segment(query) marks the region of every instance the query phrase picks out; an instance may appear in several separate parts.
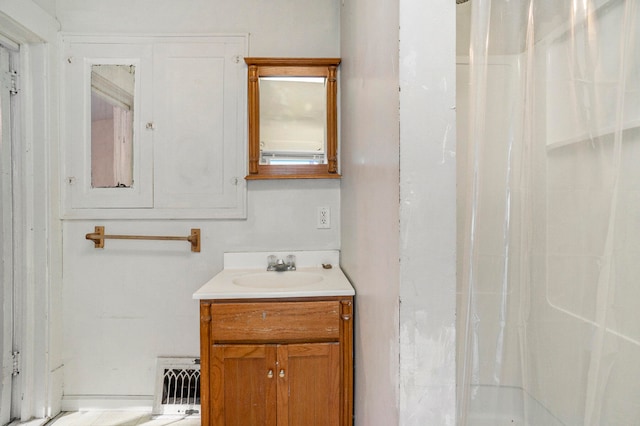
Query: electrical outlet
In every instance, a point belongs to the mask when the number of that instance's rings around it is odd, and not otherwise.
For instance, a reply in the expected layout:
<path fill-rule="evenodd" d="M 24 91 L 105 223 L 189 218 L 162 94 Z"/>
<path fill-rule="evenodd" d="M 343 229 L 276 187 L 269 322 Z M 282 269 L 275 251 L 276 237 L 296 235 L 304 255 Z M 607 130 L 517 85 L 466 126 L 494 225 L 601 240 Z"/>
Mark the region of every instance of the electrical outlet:
<path fill-rule="evenodd" d="M 318 207 L 317 210 L 317 228 L 320 229 L 327 229 L 331 227 L 330 208 L 328 207 Z"/>

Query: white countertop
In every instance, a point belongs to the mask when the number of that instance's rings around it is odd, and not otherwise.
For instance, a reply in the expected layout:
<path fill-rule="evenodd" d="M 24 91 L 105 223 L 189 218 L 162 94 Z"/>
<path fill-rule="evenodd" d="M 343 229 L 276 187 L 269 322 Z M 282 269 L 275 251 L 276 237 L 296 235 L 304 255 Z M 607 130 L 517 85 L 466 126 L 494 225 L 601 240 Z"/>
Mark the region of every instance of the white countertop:
<path fill-rule="evenodd" d="M 337 296 L 351 296 L 356 293 L 339 266 L 339 251 L 312 251 L 296 252 L 289 252 L 225 253 L 224 269 L 207 282 L 192 295 L 194 299 L 284 298 L 301 297 Z M 289 254 L 295 254 L 297 270 L 284 272 L 266 271 L 267 262 L 266 257 L 271 254 L 275 254 L 279 258 L 284 258 Z M 322 266 L 331 265 L 329 270 Z"/>

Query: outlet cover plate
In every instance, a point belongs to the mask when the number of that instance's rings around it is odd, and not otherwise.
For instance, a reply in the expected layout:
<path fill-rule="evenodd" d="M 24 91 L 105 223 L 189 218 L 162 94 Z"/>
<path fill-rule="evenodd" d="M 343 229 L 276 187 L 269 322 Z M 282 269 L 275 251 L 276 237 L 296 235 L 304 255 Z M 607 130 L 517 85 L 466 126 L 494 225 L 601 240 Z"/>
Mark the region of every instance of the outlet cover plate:
<path fill-rule="evenodd" d="M 330 208 L 325 206 L 317 208 L 317 229 L 327 229 L 331 228 L 331 221 Z"/>

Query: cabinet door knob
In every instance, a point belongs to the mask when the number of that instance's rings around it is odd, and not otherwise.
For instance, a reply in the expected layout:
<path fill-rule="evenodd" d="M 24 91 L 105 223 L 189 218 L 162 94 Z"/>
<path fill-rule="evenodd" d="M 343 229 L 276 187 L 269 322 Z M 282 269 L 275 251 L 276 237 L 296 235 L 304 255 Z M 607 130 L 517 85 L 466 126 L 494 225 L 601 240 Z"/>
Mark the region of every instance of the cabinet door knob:
<path fill-rule="evenodd" d="M 268 379 L 269 378 L 273 378 L 273 370 L 270 369 L 267 374 Z"/>
<path fill-rule="evenodd" d="M 282 368 L 282 370 L 280 370 L 279 375 L 280 378 L 284 378 L 285 376 L 285 372 Z"/>

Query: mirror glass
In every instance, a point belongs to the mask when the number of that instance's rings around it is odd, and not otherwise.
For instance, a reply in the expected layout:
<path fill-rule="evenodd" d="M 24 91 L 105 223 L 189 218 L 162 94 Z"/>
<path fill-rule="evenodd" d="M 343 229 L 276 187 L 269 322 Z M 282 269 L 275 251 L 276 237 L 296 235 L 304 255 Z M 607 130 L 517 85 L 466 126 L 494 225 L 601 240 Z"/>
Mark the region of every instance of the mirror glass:
<path fill-rule="evenodd" d="M 260 99 L 260 164 L 267 165 L 279 165 L 326 164 L 326 79 L 322 77 L 261 77 L 259 81 Z"/>
<path fill-rule="evenodd" d="M 133 184 L 133 126 L 135 75 L 135 65 L 91 65 L 91 184 L 93 188 L 130 188 Z"/>
<path fill-rule="evenodd" d="M 340 178 L 338 171 L 337 70 L 341 58 L 250 58 L 244 59 L 248 67 L 248 173 L 245 179 L 261 179 Z"/>

